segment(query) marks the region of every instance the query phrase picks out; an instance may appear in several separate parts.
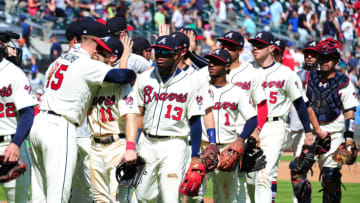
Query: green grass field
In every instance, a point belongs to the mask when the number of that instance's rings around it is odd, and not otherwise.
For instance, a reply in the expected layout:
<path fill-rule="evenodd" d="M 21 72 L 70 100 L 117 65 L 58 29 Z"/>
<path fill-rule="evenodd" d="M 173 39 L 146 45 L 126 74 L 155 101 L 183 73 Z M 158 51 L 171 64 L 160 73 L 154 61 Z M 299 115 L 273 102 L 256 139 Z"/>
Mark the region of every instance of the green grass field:
<path fill-rule="evenodd" d="M 343 183 L 346 188 L 346 191 L 343 187 L 342 190 L 342 202 L 347 203 L 356 203 L 360 202 L 360 184 L 352 183 Z M 276 203 L 291 203 L 292 201 L 292 186 L 290 181 L 278 181 L 278 190 L 276 199 Z M 312 202 L 315 203 L 321 203 L 322 201 L 322 192 L 318 192 L 321 188 L 320 182 L 311 182 L 312 186 Z M 212 183 L 210 180 L 208 187 L 208 194 L 204 197 L 211 198 L 212 198 Z"/>

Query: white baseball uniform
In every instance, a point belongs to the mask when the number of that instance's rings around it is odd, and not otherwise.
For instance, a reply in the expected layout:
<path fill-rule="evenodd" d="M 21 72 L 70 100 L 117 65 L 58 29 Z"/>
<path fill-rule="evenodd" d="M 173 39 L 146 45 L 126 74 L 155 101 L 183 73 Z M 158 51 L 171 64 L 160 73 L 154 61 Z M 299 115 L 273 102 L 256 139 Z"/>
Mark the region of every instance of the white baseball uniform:
<path fill-rule="evenodd" d="M 112 68 L 99 61 L 92 60 L 87 52 L 81 49 L 64 54 L 53 63 L 56 69 L 47 83 L 44 96 L 40 108 L 41 112 L 36 116 L 30 135 L 30 139 L 33 162 L 33 174 L 32 178 L 33 198 L 33 202 L 68 202 L 70 194 L 70 190 L 77 159 L 77 155 L 76 128 L 82 123 L 90 105 L 91 98 L 103 82 L 106 74 Z"/>
<path fill-rule="evenodd" d="M 272 200 L 272 193 L 271 189 L 272 179 L 276 177 L 278 165 L 282 151 L 287 129 L 285 121 L 284 122 L 290 108 L 291 103 L 302 96 L 302 84 L 297 74 L 289 69 L 289 68 L 278 63 L 274 63 L 271 67 L 264 69 L 260 67 L 254 62 L 254 67 L 260 69 L 264 80 L 262 84 L 265 94 L 268 99 L 268 119 L 263 128 L 260 134 L 260 144 L 266 156 L 267 163 L 265 168 L 255 173 L 249 181 L 248 179 L 248 183 L 255 184 L 255 198 L 255 202 L 265 202 L 270 203 Z M 254 192 L 249 189 L 249 196 L 253 198 Z"/>
<path fill-rule="evenodd" d="M 139 104 L 139 106 L 144 107 L 143 130 L 145 135 L 138 147 L 139 155 L 143 157 L 147 162 L 144 174 L 135 190 L 136 197 L 139 202 L 144 202 L 156 199 L 157 192 L 153 192 L 154 189 L 160 191 L 160 197 L 163 202 L 179 202 L 179 196 L 178 189 L 185 171 L 187 160 L 187 140 L 190 130 L 189 119 L 193 116 L 204 115 L 203 102 L 203 98 L 199 93 L 199 88 L 194 87 L 191 77 L 183 71 L 177 68 L 164 84 L 157 67 L 154 68 L 146 71 L 138 77 L 135 88 Z"/>
<path fill-rule="evenodd" d="M 128 194 L 128 188 L 119 188 L 119 193 L 117 196 L 118 184 L 115 175 L 116 167 L 126 150 L 126 139 L 125 135 L 126 119 L 123 117 L 129 114 L 139 114 L 139 111 L 136 99 L 131 93 L 132 88 L 129 84 L 125 85 L 110 84 L 106 83 L 98 92 L 94 98 L 92 104 L 88 117 L 89 124 L 93 138 L 91 142 L 90 163 L 90 167 L 91 181 L 94 201 L 99 202 L 121 202 L 129 200 Z M 106 144 L 98 143 L 93 139 L 107 139 L 113 137 L 113 142 Z"/>
<path fill-rule="evenodd" d="M 225 149 L 230 144 L 236 140 L 238 134 L 240 134 L 242 130 L 242 126 L 240 127 L 237 122 L 241 116 L 245 121 L 257 115 L 256 111 L 247 98 L 250 97 L 239 87 L 230 83 L 223 87 L 218 88 L 213 85 L 210 85 L 210 95 L 213 96 L 214 104 L 212 108 L 215 120 L 216 134 L 216 138 L 217 144 L 221 151 Z M 207 174 L 207 178 L 212 178 L 213 182 L 213 188 L 214 202 L 238 202 L 239 191 L 238 186 L 238 170 L 231 172 L 226 172 L 215 170 Z M 205 150 L 209 143 L 205 128 L 203 124 L 202 149 Z M 206 190 L 205 180 L 202 189 L 204 195 Z M 222 192 L 215 192 L 220 191 Z"/>
<path fill-rule="evenodd" d="M 4 138 L 4 141 L 0 143 L 0 154 L 3 154 L 5 150 L 11 141 L 12 137 L 16 132 L 18 117 L 18 111 L 23 108 L 37 105 L 38 103 L 34 95 L 30 94 L 31 88 L 28 80 L 23 71 L 12 63 L 5 59 L 0 62 L 0 136 Z M 30 195 L 30 171 L 28 170 L 16 179 L 6 183 L 1 184 L 6 194 L 8 202 L 17 203 L 27 203 Z M 20 147 L 19 151 L 20 155 L 19 158 L 25 162 L 29 168 L 31 163 L 28 151 L 24 142 Z"/>

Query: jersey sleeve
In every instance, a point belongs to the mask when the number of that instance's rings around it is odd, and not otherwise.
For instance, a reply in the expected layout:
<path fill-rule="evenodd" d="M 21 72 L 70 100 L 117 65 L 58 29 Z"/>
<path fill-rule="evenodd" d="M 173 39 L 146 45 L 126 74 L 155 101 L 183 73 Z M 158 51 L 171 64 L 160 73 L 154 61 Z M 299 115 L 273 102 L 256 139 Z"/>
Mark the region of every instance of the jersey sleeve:
<path fill-rule="evenodd" d="M 16 108 L 17 111 L 23 108 L 31 106 L 35 106 L 39 104 L 38 103 L 34 94 L 31 94 L 31 87 L 29 83 L 28 79 L 25 75 L 20 69 L 16 67 L 16 73 L 17 77 L 15 77 L 15 81 L 12 83 L 14 84 L 11 89 L 12 92 L 14 96 L 14 101 Z"/>
<path fill-rule="evenodd" d="M 133 90 L 129 84 L 127 84 L 123 86 L 122 87 L 118 104 L 119 111 L 121 116 L 131 113 L 139 114 L 140 113 L 138 107 L 136 95 L 135 97 L 134 94 Z"/>
<path fill-rule="evenodd" d="M 92 84 L 98 85 L 102 85 L 104 81 L 106 75 L 112 68 L 113 67 L 109 66 L 102 62 L 94 60 L 89 60 L 87 61 L 88 65 L 87 65 L 83 68 L 86 81 L 87 81 Z"/>
<path fill-rule="evenodd" d="M 141 83 L 142 77 L 141 73 L 137 78 L 135 83 L 133 91 L 134 95 L 136 98 L 138 105 L 139 106 L 143 107 L 144 105 L 144 90 Z"/>
<path fill-rule="evenodd" d="M 238 109 L 245 120 L 247 120 L 257 115 L 257 113 L 255 109 L 250 102 L 244 99 L 240 99 L 239 103 L 238 104 Z M 246 95 L 241 91 L 239 91 L 239 94 L 244 96 L 239 97 L 241 98 L 246 98 Z"/>
<path fill-rule="evenodd" d="M 358 104 L 358 100 L 357 102 L 355 90 L 353 85 L 350 81 L 349 84 L 344 88 L 340 89 L 339 93 L 341 96 L 342 103 L 345 110 L 353 108 L 357 106 Z"/>
<path fill-rule="evenodd" d="M 131 54 L 128 60 L 127 67 L 127 69 L 129 69 L 133 70 L 138 73 L 142 73 L 143 72 L 149 68 L 151 67 L 151 63 L 148 61 L 143 57 L 135 54 Z"/>
<path fill-rule="evenodd" d="M 302 91 L 302 84 L 300 79 L 295 72 L 291 72 L 287 81 L 286 80 L 286 85 L 285 89 L 286 93 L 290 98 L 290 99 L 292 102 L 294 101 L 303 95 Z"/>
<path fill-rule="evenodd" d="M 189 99 L 187 106 L 187 114 L 189 120 L 192 116 L 201 116 L 205 114 L 204 103 L 204 97 L 200 94 L 200 90 L 198 89 L 193 89 L 189 95 L 188 96 L 188 101 Z"/>

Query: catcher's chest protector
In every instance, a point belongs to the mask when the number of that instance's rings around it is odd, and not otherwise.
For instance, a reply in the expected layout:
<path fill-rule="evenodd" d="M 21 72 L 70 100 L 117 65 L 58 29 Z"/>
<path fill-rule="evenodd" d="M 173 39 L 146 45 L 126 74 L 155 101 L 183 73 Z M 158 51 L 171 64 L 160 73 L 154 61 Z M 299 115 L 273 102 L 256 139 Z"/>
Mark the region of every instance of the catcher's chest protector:
<path fill-rule="evenodd" d="M 308 72 L 307 79 L 307 88 L 306 95 L 309 99 L 311 103 L 311 106 L 316 114 L 318 119 L 320 123 L 328 123 L 333 121 L 339 116 L 342 111 L 343 106 L 341 100 L 339 92 L 340 89 L 347 86 L 349 83 L 349 78 L 345 75 L 341 73 L 337 72 L 334 78 L 326 79 L 320 79 L 320 71 L 315 71 Z"/>

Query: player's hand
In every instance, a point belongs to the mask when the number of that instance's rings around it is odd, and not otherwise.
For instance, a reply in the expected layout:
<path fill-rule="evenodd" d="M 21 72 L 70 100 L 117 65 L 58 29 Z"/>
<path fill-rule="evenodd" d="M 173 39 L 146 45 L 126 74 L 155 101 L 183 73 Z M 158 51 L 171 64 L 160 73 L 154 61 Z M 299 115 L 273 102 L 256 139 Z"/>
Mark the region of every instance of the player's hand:
<path fill-rule="evenodd" d="M 130 37 L 127 34 L 125 35 L 121 38 L 120 39 L 121 43 L 122 42 L 124 49 L 122 55 L 120 59 L 120 62 L 125 59 L 127 64 L 127 61 L 132 51 L 133 43 L 133 42 Z M 127 68 L 125 67 L 119 67 L 122 68 Z"/>
<path fill-rule="evenodd" d="M 319 136 L 318 137 L 322 139 L 325 138 L 328 133 L 329 132 L 327 132 L 323 130 L 319 127 L 318 129 L 315 129 L 315 133 Z"/>
<path fill-rule="evenodd" d="M 195 35 L 193 31 L 185 31 L 184 34 L 188 36 L 190 44 L 189 45 L 189 51 L 193 51 L 192 52 L 196 50 L 196 39 Z"/>
<path fill-rule="evenodd" d="M 313 134 L 310 132 L 308 133 L 306 133 L 305 136 L 304 145 L 312 145 L 314 142 L 315 141 L 314 138 Z"/>
<path fill-rule="evenodd" d="M 260 137 L 259 139 L 260 130 L 257 128 L 255 128 L 255 129 L 250 136 L 254 138 L 255 138 L 256 142 L 256 147 L 260 147 Z"/>
<path fill-rule="evenodd" d="M 159 37 L 163 36 L 171 34 L 170 33 L 170 28 L 169 24 L 168 24 L 162 23 L 164 24 L 160 24 L 159 27 Z"/>
<path fill-rule="evenodd" d="M 131 165 L 136 163 L 137 156 L 135 150 L 126 150 L 126 151 L 123 156 L 121 160 L 120 159 L 119 164 L 123 159 L 127 165 Z"/>
<path fill-rule="evenodd" d="M 191 163 L 201 163 L 201 159 L 198 157 L 192 157 L 191 159 Z"/>
<path fill-rule="evenodd" d="M 14 143 L 10 143 L 5 150 L 3 156 L 4 154 L 4 163 L 11 162 L 17 162 L 19 158 L 19 147 Z"/>

